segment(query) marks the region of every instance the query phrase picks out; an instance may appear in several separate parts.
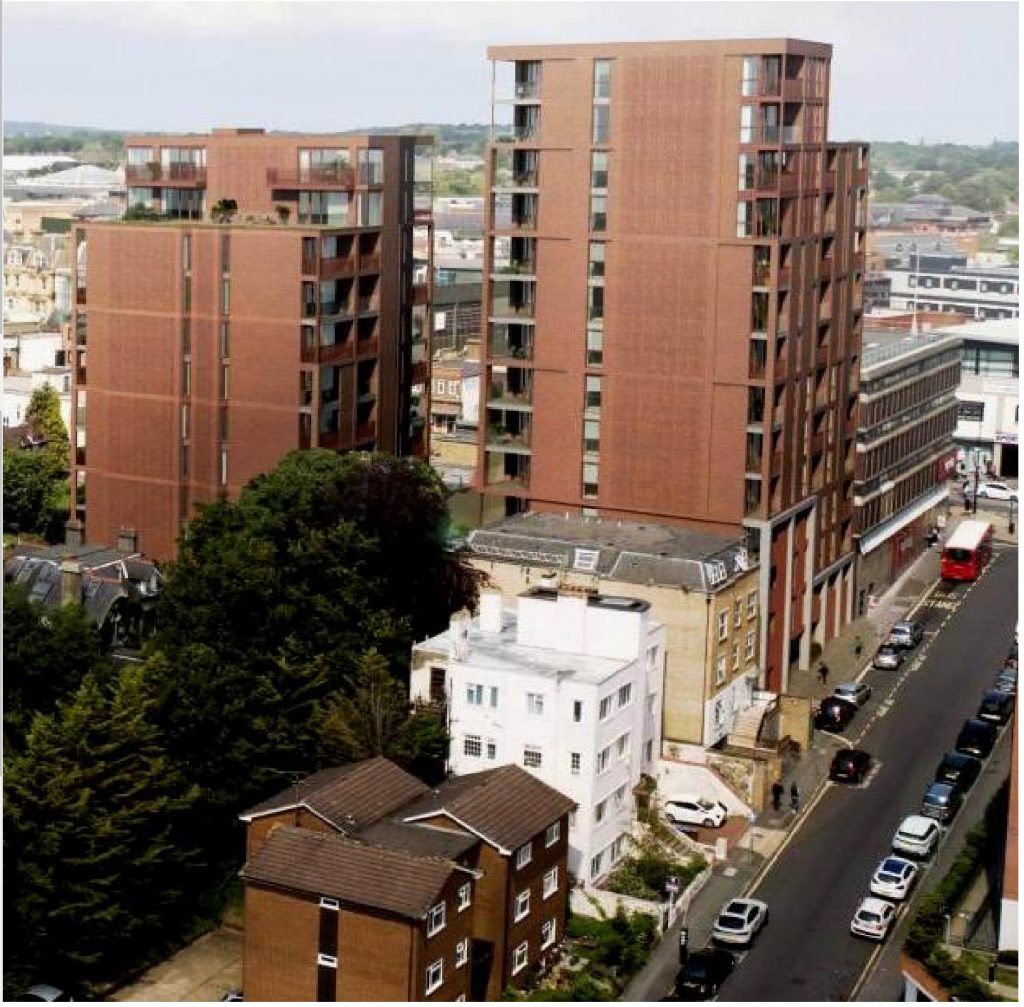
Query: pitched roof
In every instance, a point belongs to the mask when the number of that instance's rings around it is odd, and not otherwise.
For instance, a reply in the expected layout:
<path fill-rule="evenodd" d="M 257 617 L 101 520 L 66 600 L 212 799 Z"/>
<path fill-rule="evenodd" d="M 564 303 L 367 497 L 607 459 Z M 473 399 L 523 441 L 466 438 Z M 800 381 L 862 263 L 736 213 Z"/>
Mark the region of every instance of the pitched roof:
<path fill-rule="evenodd" d="M 264 815 L 303 806 L 324 818 L 338 830 L 353 833 L 380 820 L 428 791 L 425 784 L 385 758 L 379 757 L 357 763 L 323 770 L 261 802 L 240 815 L 243 822 Z"/>
<path fill-rule="evenodd" d="M 409 821 L 444 812 L 505 852 L 510 852 L 520 846 L 577 807 L 576 802 L 534 777 L 519 766 L 506 765 L 497 768 L 446 780 L 433 791 L 403 810 L 404 821 Z"/>
<path fill-rule="evenodd" d="M 239 874 L 243 879 L 336 899 L 351 905 L 369 907 L 417 920 L 423 918 L 436 900 L 457 865 L 447 860 L 423 857 L 361 844 L 338 835 L 287 826 L 274 828 Z"/>

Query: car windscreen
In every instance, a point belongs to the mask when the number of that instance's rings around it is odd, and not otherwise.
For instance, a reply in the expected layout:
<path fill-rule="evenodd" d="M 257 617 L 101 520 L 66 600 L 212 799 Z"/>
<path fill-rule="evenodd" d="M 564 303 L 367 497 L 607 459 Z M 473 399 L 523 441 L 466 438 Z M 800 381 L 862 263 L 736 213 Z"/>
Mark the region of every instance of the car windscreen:
<path fill-rule="evenodd" d="M 723 914 L 719 919 L 717 924 L 719 928 L 729 930 L 742 930 L 746 925 L 746 920 L 740 916 L 729 914 Z"/>
<path fill-rule="evenodd" d="M 881 922 L 880 914 L 870 911 L 861 910 L 858 914 L 859 919 L 864 922 L 871 923 Z"/>

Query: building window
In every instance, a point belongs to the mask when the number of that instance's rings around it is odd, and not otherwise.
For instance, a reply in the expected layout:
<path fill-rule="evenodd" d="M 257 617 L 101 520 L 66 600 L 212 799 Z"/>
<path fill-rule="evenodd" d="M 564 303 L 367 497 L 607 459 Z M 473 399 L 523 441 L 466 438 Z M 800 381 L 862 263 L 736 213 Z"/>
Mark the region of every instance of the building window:
<path fill-rule="evenodd" d="M 468 961 L 468 939 L 462 939 L 456 944 L 455 955 L 455 964 L 456 968 L 464 967 Z"/>
<path fill-rule="evenodd" d="M 577 752 L 570 752 L 570 771 L 572 775 L 579 775 L 581 771 L 581 753 Z"/>
<path fill-rule="evenodd" d="M 595 807 L 594 812 L 594 817 L 595 823 L 600 823 L 605 819 L 607 808 L 607 799 L 600 801 Z"/>
<path fill-rule="evenodd" d="M 609 695 L 601 700 L 599 706 L 599 720 L 602 721 L 606 720 L 610 715 L 612 711 L 613 697 Z"/>
<path fill-rule="evenodd" d="M 609 848 L 610 863 L 613 865 L 621 859 L 623 847 L 623 839 L 621 835 L 613 841 Z"/>
<path fill-rule="evenodd" d="M 729 623 L 729 615 L 728 611 L 722 611 L 718 613 L 718 638 L 720 641 L 724 640 L 728 637 Z"/>
<path fill-rule="evenodd" d="M 229 357 L 230 340 L 229 325 L 229 321 L 221 321 L 220 326 L 220 355 L 222 359 Z"/>
<path fill-rule="evenodd" d="M 595 376 L 587 376 L 585 384 L 585 406 L 588 411 L 595 411 L 599 413 L 601 405 L 601 394 L 602 378 Z"/>
<path fill-rule="evenodd" d="M 609 156 L 606 151 L 592 151 L 591 174 L 591 190 L 606 190 L 608 186 L 608 160 Z"/>
<path fill-rule="evenodd" d="M 490 708 L 498 708 L 499 692 L 499 688 L 492 686 L 489 691 Z"/>
<path fill-rule="evenodd" d="M 613 792 L 613 797 L 616 807 L 622 807 L 625 802 L 626 798 L 627 785 L 623 784 Z"/>
<path fill-rule="evenodd" d="M 609 746 L 599 752 L 597 760 L 597 771 L 598 775 L 604 773 L 609 768 L 611 753 L 611 747 Z"/>
<path fill-rule="evenodd" d="M 621 686 L 618 691 L 618 702 L 619 708 L 627 706 L 632 702 L 632 684 L 628 682 L 628 684 Z"/>
<path fill-rule="evenodd" d="M 317 965 L 325 967 L 335 969 L 338 967 L 338 961 L 336 956 L 320 953 L 317 957 Z"/>
<path fill-rule="evenodd" d="M 602 232 L 606 230 L 607 222 L 607 197 L 604 195 L 592 194 L 590 201 L 590 230 L 594 232 Z"/>
<path fill-rule="evenodd" d="M 221 308 L 223 314 L 228 314 L 230 311 L 230 279 L 222 279 L 221 298 Z"/>
<path fill-rule="evenodd" d="M 733 646 L 732 655 L 732 666 L 733 670 L 738 670 L 740 666 L 740 646 L 738 643 Z"/>
<path fill-rule="evenodd" d="M 464 755 L 471 757 L 480 757 L 482 752 L 482 740 L 480 736 L 473 736 L 467 735 L 464 739 Z"/>
<path fill-rule="evenodd" d="M 645 744 L 645 758 L 646 762 L 650 763 L 653 758 L 653 740 L 648 740 Z"/>
<path fill-rule="evenodd" d="M 555 822 L 546 829 L 545 836 L 545 847 L 550 847 L 556 843 L 560 837 L 560 822 Z"/>
<path fill-rule="evenodd" d="M 515 902 L 514 921 L 517 922 L 529 915 L 530 909 L 530 890 L 527 889 L 517 895 Z"/>
<path fill-rule="evenodd" d="M 559 882 L 559 870 L 557 866 L 547 871 L 543 877 L 543 887 L 542 891 L 544 900 L 557 893 Z"/>
<path fill-rule="evenodd" d="M 591 879 L 597 879 L 600 875 L 603 867 L 604 857 L 603 851 L 592 858 L 590 867 L 591 869 Z"/>
<path fill-rule="evenodd" d="M 582 494 L 584 498 L 593 498 L 597 496 L 599 491 L 599 467 L 596 463 L 590 462 L 583 462 L 582 483 L 583 485 Z"/>
<path fill-rule="evenodd" d="M 219 391 L 221 400 L 229 398 L 229 365 L 226 363 L 222 363 L 220 369 L 220 386 Z"/>
<path fill-rule="evenodd" d="M 573 702 L 573 718 L 574 722 L 578 723 L 582 721 L 583 705 L 582 701 L 577 700 Z"/>
<path fill-rule="evenodd" d="M 542 764 L 542 751 L 539 746 L 527 745 L 524 746 L 523 765 L 527 768 L 541 768 Z"/>
<path fill-rule="evenodd" d="M 620 761 L 628 757 L 630 746 L 630 735 L 627 733 L 620 736 L 615 743 L 617 756 Z"/>
<path fill-rule="evenodd" d="M 340 905 L 337 899 L 325 897 L 320 897 L 319 904 L 320 908 L 337 911 L 340 909 Z"/>
<path fill-rule="evenodd" d="M 588 328 L 586 331 L 586 346 L 587 350 L 586 359 L 587 365 L 595 367 L 603 365 L 603 330 L 600 328 Z M 595 439 L 595 447 L 586 449 L 597 451 L 596 438 Z M 588 435 L 585 431 L 585 439 Z"/>
<path fill-rule="evenodd" d="M 528 865 L 532 860 L 532 841 L 519 848 L 516 854 L 516 868 L 521 869 Z"/>
<path fill-rule="evenodd" d="M 496 742 L 492 739 L 488 739 L 486 745 L 486 752 L 488 760 L 494 761 L 496 758 L 497 747 Z"/>
<path fill-rule="evenodd" d="M 528 693 L 526 698 L 527 702 L 527 710 L 528 714 L 536 716 L 543 715 L 544 707 L 544 698 L 542 694 Z"/>
<path fill-rule="evenodd" d="M 430 937 L 444 929 L 446 920 L 446 904 L 442 902 L 430 908 L 428 915 L 428 919 L 427 936 Z"/>
<path fill-rule="evenodd" d="M 609 99 L 611 94 L 611 84 L 612 60 L 604 59 L 598 59 L 594 61 L 594 86 L 593 97 L 596 99 Z"/>
<path fill-rule="evenodd" d="M 556 936 L 556 923 L 554 918 L 545 922 L 541 929 L 541 950 L 545 949 L 549 947 L 555 942 Z"/>
<path fill-rule="evenodd" d="M 754 631 L 750 630 L 746 635 L 746 646 L 745 655 L 748 660 L 754 657 L 755 647 L 755 636 Z"/>
<path fill-rule="evenodd" d="M 734 605 L 733 620 L 733 625 L 735 628 L 739 628 L 742 622 L 742 600 L 737 600 Z"/>
<path fill-rule="evenodd" d="M 459 887 L 457 891 L 457 911 L 461 912 L 468 908 L 471 904 L 471 883 L 467 882 Z"/>
<path fill-rule="evenodd" d="M 726 656 L 723 654 L 718 657 L 716 663 L 716 685 L 720 685 L 726 680 Z"/>
<path fill-rule="evenodd" d="M 226 445 L 222 445 L 220 451 L 220 485 L 223 487 L 228 485 L 228 449 Z"/>
<path fill-rule="evenodd" d="M 747 617 L 748 621 L 754 619 L 757 614 L 757 592 L 750 592 L 747 597 Z"/>
<path fill-rule="evenodd" d="M 479 684 L 468 683 L 466 689 L 466 697 L 468 705 L 483 705 L 484 699 L 484 687 Z"/>
<path fill-rule="evenodd" d="M 604 242 L 589 242 L 588 278 L 591 280 L 599 280 L 603 281 L 605 274 L 606 246 Z"/>
<path fill-rule="evenodd" d="M 189 272 L 191 268 L 191 236 L 186 234 L 182 238 L 182 264 L 184 272 Z"/>
<path fill-rule="evenodd" d="M 426 980 L 425 995 L 429 995 L 436 991 L 442 985 L 443 979 L 443 959 L 438 959 L 426 968 Z"/>
<path fill-rule="evenodd" d="M 525 941 L 516 947 L 513 953 L 513 962 L 512 975 L 516 974 L 526 967 L 528 960 L 528 942 Z"/>

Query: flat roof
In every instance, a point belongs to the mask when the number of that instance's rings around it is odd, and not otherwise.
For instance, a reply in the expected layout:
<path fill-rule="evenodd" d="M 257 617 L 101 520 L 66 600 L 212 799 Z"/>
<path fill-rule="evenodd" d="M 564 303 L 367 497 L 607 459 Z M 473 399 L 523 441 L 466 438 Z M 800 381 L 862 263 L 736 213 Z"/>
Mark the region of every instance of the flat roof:
<path fill-rule="evenodd" d="M 1011 318 L 980 320 L 970 320 L 960 325 L 934 329 L 932 331 L 959 335 L 963 341 L 980 342 L 985 342 L 1008 345 L 1019 345 L 1020 318 Z"/>
<path fill-rule="evenodd" d="M 785 37 L 769 38 L 746 38 L 691 40 L 663 40 L 593 43 L 496 45 L 487 47 L 487 58 L 494 60 L 511 60 L 525 58 L 563 58 L 594 55 L 602 56 L 629 55 L 699 54 L 711 52 L 727 55 L 750 55 L 783 53 L 831 58 L 833 48 L 831 44 Z"/>
<path fill-rule="evenodd" d="M 864 334 L 862 346 L 862 377 L 871 379 L 870 371 L 895 368 L 915 358 L 959 346 L 962 342 L 958 329 L 940 330 L 933 329 L 915 334 L 908 328 L 889 330 L 872 330 Z"/>

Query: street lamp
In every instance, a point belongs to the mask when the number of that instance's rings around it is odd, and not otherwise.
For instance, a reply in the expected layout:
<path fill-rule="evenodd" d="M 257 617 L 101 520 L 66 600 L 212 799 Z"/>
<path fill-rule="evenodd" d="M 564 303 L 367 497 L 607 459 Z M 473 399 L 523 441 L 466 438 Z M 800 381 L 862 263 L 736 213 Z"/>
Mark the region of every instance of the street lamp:
<path fill-rule="evenodd" d="M 911 334 L 915 337 L 918 333 L 917 315 L 918 311 L 918 292 L 920 280 L 920 254 L 917 241 L 910 243 L 909 248 L 914 256 L 914 286 L 912 306 L 912 313 Z"/>

